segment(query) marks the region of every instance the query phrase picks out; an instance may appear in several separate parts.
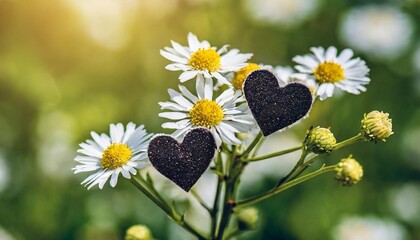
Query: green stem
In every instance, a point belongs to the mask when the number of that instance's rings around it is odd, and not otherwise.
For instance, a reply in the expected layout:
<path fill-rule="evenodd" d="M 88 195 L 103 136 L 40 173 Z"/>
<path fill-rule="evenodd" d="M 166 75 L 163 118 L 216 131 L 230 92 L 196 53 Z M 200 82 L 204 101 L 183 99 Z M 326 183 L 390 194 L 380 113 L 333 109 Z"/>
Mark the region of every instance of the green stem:
<path fill-rule="evenodd" d="M 300 175 L 303 171 L 304 171 L 316 160 L 321 156 L 319 155 L 318 155 L 314 157 L 305 162 L 299 167 L 295 173 L 291 175 L 289 179 L 293 179 Z"/>
<path fill-rule="evenodd" d="M 323 174 L 330 171 L 333 171 L 336 166 L 337 165 L 334 165 L 326 167 L 324 166 L 319 169 L 318 170 L 296 179 L 290 181 L 278 187 L 258 196 L 250 198 L 245 200 L 239 201 L 236 204 L 235 209 L 243 208 L 248 206 L 253 205 L 261 201 L 271 197 L 289 188 L 304 182 L 319 175 Z"/>
<path fill-rule="evenodd" d="M 298 146 L 287 149 L 280 151 L 265 155 L 252 158 L 242 160 L 242 161 L 247 162 L 251 162 L 258 161 L 274 157 L 279 156 L 296 151 L 303 148 L 301 147 L 303 146 Z"/>
<path fill-rule="evenodd" d="M 360 133 L 348 139 L 338 143 L 334 146 L 334 150 L 337 150 L 348 145 L 349 145 L 360 142 L 365 140 L 365 137 Z"/>
<path fill-rule="evenodd" d="M 131 177 L 130 181 L 134 186 L 142 192 L 150 199 L 169 216 L 169 218 L 188 231 L 199 239 L 204 240 L 209 239 L 205 237 L 204 236 L 204 235 L 187 223 L 183 217 L 178 215 L 176 212 L 172 211 L 170 207 L 163 201 L 161 197 L 156 196 L 150 192 L 147 188 L 140 183 L 141 180 L 144 184 L 144 179 L 140 180 L 135 177 Z"/>
<path fill-rule="evenodd" d="M 294 168 L 290 171 L 288 175 L 287 175 L 281 179 L 280 180 L 276 186 L 277 187 L 278 187 L 284 183 L 288 180 L 289 180 L 292 175 L 297 171 L 299 167 L 303 164 L 305 159 L 308 154 L 308 153 L 303 147 L 302 150 L 301 156 L 297 163 L 295 164 Z"/>
<path fill-rule="evenodd" d="M 232 211 L 232 205 L 229 201 L 232 196 L 231 194 L 232 190 L 232 184 L 227 184 L 226 182 L 225 187 L 223 203 L 223 207 L 222 211 L 219 225 L 218 232 L 215 239 L 218 240 L 222 240 L 223 238 L 224 232 L 226 227 L 227 227 Z"/>
<path fill-rule="evenodd" d="M 151 200 L 168 215 L 171 216 L 173 215 L 172 211 L 169 206 L 158 197 L 156 196 L 152 193 L 144 186 L 139 181 L 137 178 L 138 177 L 132 177 L 130 180 L 131 183 L 138 189 L 142 192 Z"/>
<path fill-rule="evenodd" d="M 211 216 L 211 229 L 210 233 L 211 235 L 211 239 L 214 239 L 216 235 L 217 218 L 219 209 L 220 195 L 222 185 L 223 181 L 222 177 L 218 176 L 218 181 L 216 190 L 216 194 L 213 205 L 213 210 Z M 222 160 L 220 159 L 219 159 L 220 161 Z"/>
<path fill-rule="evenodd" d="M 231 165 L 229 165 L 228 174 L 226 177 L 224 192 L 223 202 L 223 207 L 219 223 L 217 234 L 215 240 L 222 240 L 224 235 L 225 229 L 228 227 L 230 218 L 233 211 L 233 208 L 235 204 L 235 197 L 238 184 L 240 176 L 243 170 L 247 164 L 243 162 L 239 161 L 238 157 L 232 155 L 228 162 L 231 162 Z"/>
<path fill-rule="evenodd" d="M 252 158 L 256 156 L 256 155 L 259 151 L 259 150 L 261 147 L 265 139 L 266 138 L 260 138 L 258 142 L 254 148 L 254 150 L 251 156 Z"/>
<path fill-rule="evenodd" d="M 243 157 L 247 157 L 248 155 L 254 148 L 260 140 L 262 137 L 263 136 L 261 130 L 254 139 L 253 141 L 248 147 L 240 156 Z"/>
<path fill-rule="evenodd" d="M 213 210 L 206 204 L 198 193 L 193 189 L 191 189 L 191 193 L 204 209 L 211 215 L 212 215 Z"/>

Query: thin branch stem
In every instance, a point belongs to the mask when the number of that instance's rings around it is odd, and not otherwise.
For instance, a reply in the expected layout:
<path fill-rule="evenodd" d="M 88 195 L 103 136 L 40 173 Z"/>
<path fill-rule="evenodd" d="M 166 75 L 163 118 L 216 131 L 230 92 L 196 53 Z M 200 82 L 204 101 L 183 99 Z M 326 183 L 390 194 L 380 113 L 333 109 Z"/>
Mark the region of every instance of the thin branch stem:
<path fill-rule="evenodd" d="M 261 131 L 260 131 L 254 139 L 253 141 L 248 147 L 240 156 L 243 157 L 247 157 L 248 155 L 254 148 L 260 140 L 261 139 L 263 135 Z"/>
<path fill-rule="evenodd" d="M 324 166 L 319 169 L 318 170 L 296 179 L 290 181 L 261 195 L 237 202 L 235 208 L 236 209 L 243 208 L 257 203 L 273 196 L 289 188 L 304 182 L 319 175 L 323 174 L 327 172 L 333 171 L 336 166 L 337 165 L 333 165 L 331 166 L 324 167 L 326 166 Z"/>
<path fill-rule="evenodd" d="M 254 150 L 251 156 L 252 158 L 256 156 L 256 155 L 259 151 L 265 139 L 266 138 L 260 138 L 260 139 L 254 148 Z"/>
<path fill-rule="evenodd" d="M 318 159 L 321 155 L 317 155 L 307 161 L 304 162 L 296 171 L 296 172 L 291 175 L 289 179 L 293 179 L 300 175 L 303 171 L 305 171 L 314 161 Z"/>
<path fill-rule="evenodd" d="M 145 183 L 144 179 L 139 180 L 139 179 L 135 177 L 131 177 L 130 181 L 134 186 L 142 192 L 150 199 L 169 216 L 169 218 L 188 231 L 199 239 L 204 240 L 209 239 L 203 236 L 205 235 L 201 233 L 193 227 L 188 223 L 187 223 L 183 217 L 178 215 L 175 211 L 172 211 L 172 210 L 166 202 L 162 201 L 163 200 L 159 195 L 159 197 L 154 194 L 152 194 L 148 188 L 143 185 Z"/>
<path fill-rule="evenodd" d="M 281 179 L 280 180 L 276 186 L 277 187 L 278 187 L 289 180 L 290 178 L 298 169 L 304 162 L 305 159 L 308 154 L 308 152 L 303 148 L 302 147 L 302 152 L 300 158 L 296 164 L 295 164 L 294 168 L 290 171 L 288 175 L 287 175 Z"/>
<path fill-rule="evenodd" d="M 360 142 L 365 140 L 365 137 L 360 133 L 348 139 L 338 143 L 334 146 L 334 150 L 337 150 L 348 145 L 349 145 Z"/>
<path fill-rule="evenodd" d="M 303 146 L 298 146 L 287 149 L 280 151 L 265 155 L 242 160 L 242 161 L 247 162 L 251 162 L 263 160 L 274 157 L 279 156 L 290 153 L 296 151 L 303 148 L 301 147 Z"/>
<path fill-rule="evenodd" d="M 213 210 L 211 216 L 211 229 L 210 233 L 211 235 L 211 239 L 214 239 L 216 235 L 217 219 L 219 210 L 220 198 L 220 194 L 222 186 L 223 180 L 219 175 L 217 184 L 216 193 L 213 205 Z M 220 158 L 219 160 L 221 160 Z"/>
<path fill-rule="evenodd" d="M 200 204 L 210 215 L 210 216 L 212 215 L 213 211 L 204 201 L 201 197 L 195 190 L 196 189 L 191 189 L 190 191 L 192 195 Z"/>

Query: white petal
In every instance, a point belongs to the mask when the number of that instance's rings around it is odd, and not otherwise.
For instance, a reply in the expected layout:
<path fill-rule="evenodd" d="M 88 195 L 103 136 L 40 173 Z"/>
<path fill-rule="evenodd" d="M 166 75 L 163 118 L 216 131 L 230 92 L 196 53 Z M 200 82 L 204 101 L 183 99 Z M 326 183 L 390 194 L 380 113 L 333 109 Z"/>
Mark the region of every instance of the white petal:
<path fill-rule="evenodd" d="M 136 128 L 136 125 L 134 124 L 135 123 L 129 122 L 126 127 L 126 130 L 122 139 L 122 143 L 124 143 L 124 144 L 128 141 L 129 137 L 133 134 Z M 144 125 L 140 126 L 140 127 L 144 127 L 142 126 Z"/>
<path fill-rule="evenodd" d="M 177 70 L 185 71 L 192 70 L 190 69 L 192 68 L 187 65 L 179 63 L 171 63 L 173 64 L 169 64 L 165 66 L 165 70 L 166 69 L 170 71 L 179 71 Z"/>
<path fill-rule="evenodd" d="M 352 50 L 347 48 L 348 49 L 345 49 L 340 53 L 338 57 L 338 61 L 340 64 L 344 64 L 345 63 L 349 60 L 350 60 L 353 55 L 353 51 Z"/>
<path fill-rule="evenodd" d="M 200 74 L 201 75 L 197 75 L 196 83 L 196 87 L 197 95 L 199 99 L 205 99 L 204 90 L 204 79 L 202 75 Z"/>
<path fill-rule="evenodd" d="M 189 109 L 193 107 L 193 104 L 187 99 L 179 93 L 171 89 L 168 89 L 168 92 L 172 100 L 182 106 L 187 107 L 185 108 Z"/>
<path fill-rule="evenodd" d="M 162 112 L 164 113 L 159 113 L 159 116 L 162 117 L 167 118 L 173 120 L 178 120 L 183 119 L 188 117 L 189 116 L 185 113 L 179 112 Z"/>
<path fill-rule="evenodd" d="M 211 132 L 214 138 L 217 148 L 221 148 L 220 147 L 222 143 L 222 141 L 218 133 L 217 133 L 215 128 L 210 128 L 210 132 Z"/>
<path fill-rule="evenodd" d="M 191 129 L 192 125 L 191 124 L 182 129 L 179 129 L 172 133 L 171 136 L 178 140 L 178 141 L 182 140 L 182 139 L 185 135 L 187 131 L 189 131 Z"/>
<path fill-rule="evenodd" d="M 234 90 L 230 88 L 226 90 L 221 94 L 221 95 L 216 98 L 216 102 L 221 106 L 222 106 L 227 102 L 233 99 L 234 94 Z"/>
<path fill-rule="evenodd" d="M 204 90 L 204 98 L 207 99 L 212 100 L 213 92 L 213 82 L 211 78 L 207 78 L 205 81 Z"/>
<path fill-rule="evenodd" d="M 190 124 L 190 120 L 186 119 L 176 122 L 169 122 L 162 124 L 162 128 L 177 129 L 181 129 L 186 127 Z"/>
<path fill-rule="evenodd" d="M 197 51 L 200 47 L 200 43 L 198 39 L 195 35 L 190 32 L 188 35 L 188 43 L 191 50 L 193 52 Z"/>
<path fill-rule="evenodd" d="M 81 153 L 88 156 L 95 157 L 100 159 L 102 157 L 102 153 L 97 151 L 94 152 L 83 149 L 78 149 L 77 152 L 80 153 Z"/>
<path fill-rule="evenodd" d="M 96 132 L 92 131 L 91 130 L 91 135 L 92 137 L 95 141 L 101 148 L 103 150 L 104 150 L 110 145 L 100 137 Z"/>
<path fill-rule="evenodd" d="M 232 83 L 230 82 L 223 76 L 219 73 L 217 72 L 213 72 L 212 75 L 213 76 L 217 79 L 220 83 L 225 84 L 229 86 L 232 86 Z"/>
<path fill-rule="evenodd" d="M 188 64 L 188 59 L 177 56 L 169 52 L 162 50 L 160 50 L 160 54 L 164 57 L 171 61 L 178 63 L 184 64 Z"/>
<path fill-rule="evenodd" d="M 160 105 L 162 110 L 166 110 L 181 111 L 186 111 L 184 112 L 188 111 L 188 108 L 184 106 L 182 106 L 176 103 L 172 102 L 159 102 L 159 106 Z"/>
<path fill-rule="evenodd" d="M 193 103 L 197 102 L 198 100 L 198 98 L 191 93 L 187 88 L 181 85 L 179 85 L 179 88 L 182 94 L 187 98 Z"/>
<path fill-rule="evenodd" d="M 124 126 L 120 123 L 116 124 L 110 124 L 110 133 L 111 141 L 114 143 L 120 143 L 124 132 L 123 127 Z"/>
<path fill-rule="evenodd" d="M 117 183 L 119 174 L 121 170 L 119 169 L 115 169 L 115 170 L 112 174 L 110 181 L 110 183 L 111 187 L 115 187 Z"/>
<path fill-rule="evenodd" d="M 326 61 L 330 61 L 335 62 L 336 60 L 337 53 L 337 49 L 335 47 L 331 46 L 326 50 Z"/>
<path fill-rule="evenodd" d="M 310 48 L 310 49 L 316 57 L 320 63 L 324 62 L 325 61 L 324 54 L 324 49 L 321 47 L 314 47 Z"/>
<path fill-rule="evenodd" d="M 178 43 L 174 41 L 171 41 L 172 47 L 179 53 L 183 56 L 188 59 L 190 57 L 190 53 L 182 46 Z"/>
<path fill-rule="evenodd" d="M 183 72 L 179 77 L 179 79 L 181 82 L 185 82 L 195 77 L 196 77 L 199 72 L 197 71 L 187 71 Z"/>

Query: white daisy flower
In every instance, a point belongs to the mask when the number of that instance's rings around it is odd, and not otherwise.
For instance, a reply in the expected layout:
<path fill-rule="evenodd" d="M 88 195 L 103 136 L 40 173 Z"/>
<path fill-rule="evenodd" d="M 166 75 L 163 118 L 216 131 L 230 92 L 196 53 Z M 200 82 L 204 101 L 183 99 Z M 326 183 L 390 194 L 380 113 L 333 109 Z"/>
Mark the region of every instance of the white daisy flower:
<path fill-rule="evenodd" d="M 340 36 L 343 41 L 354 48 L 365 53 L 370 57 L 373 57 L 381 60 L 386 59 L 393 59 L 401 55 L 406 50 L 410 43 L 415 32 L 415 27 L 413 21 L 410 16 L 394 6 L 381 4 L 383 5 L 367 5 L 349 10 L 344 17 L 340 29 Z"/>
<path fill-rule="evenodd" d="M 354 94 L 359 94 L 362 92 L 366 91 L 365 85 L 369 83 L 370 79 L 367 75 L 369 70 L 364 61 L 359 58 L 353 58 L 353 51 L 350 49 L 344 49 L 338 56 L 336 47 L 331 46 L 326 50 L 321 47 L 315 47 L 311 48 L 312 54 L 301 56 L 294 56 L 293 61 L 301 65 L 295 66 L 299 73 L 306 74 L 307 78 L 307 81 L 312 81 L 316 88 L 316 96 L 320 96 L 321 101 L 333 95 L 334 88 L 337 87 L 344 91 Z"/>
<path fill-rule="evenodd" d="M 179 85 L 180 93 L 169 88 L 168 92 L 173 102 L 160 102 L 161 110 L 170 110 L 173 112 L 162 112 L 158 116 L 176 121 L 162 124 L 162 128 L 177 129 L 172 135 L 180 141 L 190 129 L 197 126 L 206 127 L 212 132 L 218 147 L 221 145 L 222 141 L 228 144 L 241 144 L 241 142 L 235 135 L 235 133 L 248 132 L 254 123 L 251 116 L 249 109 L 239 91 L 235 91 L 231 88 L 226 90 L 213 101 L 213 84 L 211 79 L 206 79 L 206 81 L 197 81 L 197 96 L 193 95 L 188 89 L 183 86 Z"/>
<path fill-rule="evenodd" d="M 95 172 L 85 179 L 81 184 L 88 185 L 88 189 L 97 184 L 101 190 L 108 179 L 111 178 L 110 183 L 112 187 L 116 186 L 118 180 L 119 174 L 128 179 L 137 173 L 136 169 L 142 168 L 150 164 L 144 160 L 147 158 L 147 148 L 152 134 L 148 134 L 142 125 L 136 128 L 135 124 L 131 122 L 127 124 L 125 131 L 122 123 L 114 124 L 110 124 L 110 136 L 103 134 L 100 135 L 92 131 L 91 134 L 93 140 L 86 140 L 86 143 L 80 143 L 81 148 L 77 152 L 81 154 L 74 159 L 82 165 L 76 165 L 73 169 L 75 174 L 82 172 Z"/>
<path fill-rule="evenodd" d="M 193 34 L 189 32 L 188 37 L 188 46 L 181 46 L 178 42 L 171 41 L 173 47 L 165 47 L 164 50 L 160 50 L 160 54 L 164 57 L 173 62 L 165 67 L 167 70 L 174 71 L 180 70 L 184 72 L 179 76 L 179 80 L 183 82 L 187 81 L 195 77 L 200 78 L 216 78 L 221 83 L 230 85 L 230 83 L 223 74 L 238 70 L 246 65 L 247 60 L 251 58 L 253 54 L 240 54 L 238 49 L 227 50 L 228 45 L 225 45 L 218 50 L 214 47 L 212 47 L 208 41 L 199 41 L 197 37 Z"/>
<path fill-rule="evenodd" d="M 259 22 L 275 25 L 281 26 L 286 28 L 290 28 L 295 27 L 308 19 L 316 13 L 319 8 L 321 1 L 319 0 L 251 0 L 244 0 L 244 6 L 250 17 Z"/>

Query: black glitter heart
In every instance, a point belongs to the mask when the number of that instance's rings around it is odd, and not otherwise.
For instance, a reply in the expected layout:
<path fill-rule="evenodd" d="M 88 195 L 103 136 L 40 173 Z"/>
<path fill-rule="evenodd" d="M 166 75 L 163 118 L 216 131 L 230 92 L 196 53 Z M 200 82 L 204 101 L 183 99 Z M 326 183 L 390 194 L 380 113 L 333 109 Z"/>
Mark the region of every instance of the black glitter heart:
<path fill-rule="evenodd" d="M 148 149 L 148 156 L 152 164 L 159 172 L 172 181 L 188 193 L 191 188 L 198 180 L 208 167 L 214 155 L 216 148 L 214 137 L 208 129 L 202 128 L 195 128 L 187 133 L 182 143 L 180 143 L 170 136 L 168 135 L 159 135 L 155 137 L 150 141 Z"/>
<path fill-rule="evenodd" d="M 308 87 L 302 84 L 296 83 L 289 84 L 282 88 L 280 87 L 276 78 L 270 71 L 264 70 L 259 70 L 253 72 L 247 76 L 244 85 L 244 93 L 250 109 L 264 136 L 267 136 L 274 132 L 292 124 L 305 116 L 311 107 L 312 103 L 312 95 Z"/>

